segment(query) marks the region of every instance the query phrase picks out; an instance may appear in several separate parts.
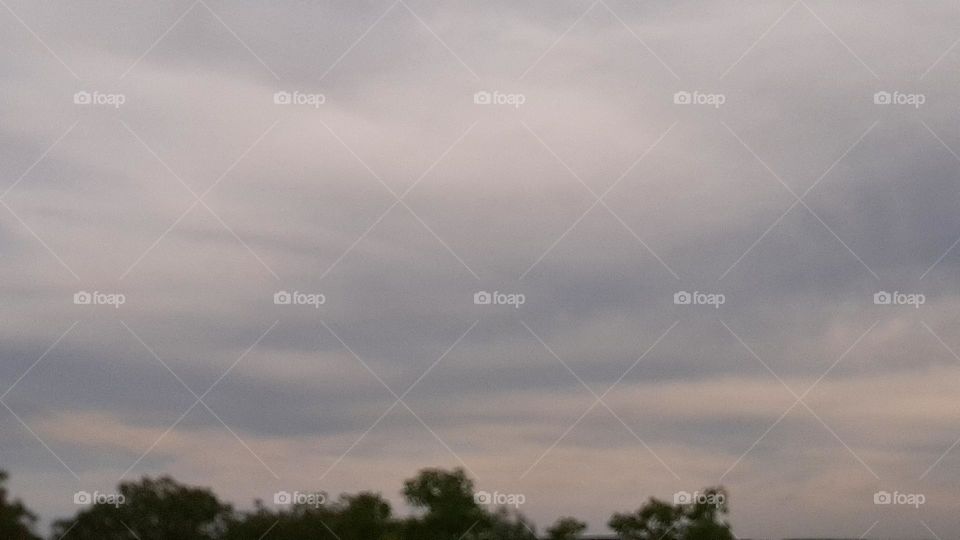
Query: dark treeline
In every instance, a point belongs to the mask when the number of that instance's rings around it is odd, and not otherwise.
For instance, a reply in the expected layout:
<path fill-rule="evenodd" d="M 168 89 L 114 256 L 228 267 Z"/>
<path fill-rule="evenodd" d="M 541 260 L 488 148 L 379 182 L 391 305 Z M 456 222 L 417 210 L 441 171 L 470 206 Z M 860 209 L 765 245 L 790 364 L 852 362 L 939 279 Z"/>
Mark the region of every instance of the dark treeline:
<path fill-rule="evenodd" d="M 534 540 L 544 537 L 554 540 L 573 540 L 581 538 L 588 525 L 572 517 L 562 517 L 546 529 L 545 536 L 538 535 L 533 524 L 515 510 L 487 505 L 483 495 L 475 494 L 473 483 L 462 470 L 424 469 L 403 484 L 401 494 L 414 511 L 412 516 L 395 516 L 389 503 L 378 493 L 341 494 L 336 500 L 327 500 L 324 494 L 280 494 L 282 504 L 272 508 L 257 500 L 252 510 L 240 511 L 221 501 L 210 489 L 182 485 L 170 478 L 148 478 L 120 484 L 117 493 L 81 506 L 75 516 L 54 522 L 51 539 L 100 540 Z M 729 512 L 723 488 L 711 488 L 688 504 L 674 504 L 652 498 L 635 511 L 613 514 L 607 524 L 622 540 L 735 540 L 725 516 Z M 5 487 L 6 474 L 0 471 L 0 538 L 7 540 L 41 540 L 36 531 L 36 517 L 20 500 L 11 498 Z"/>

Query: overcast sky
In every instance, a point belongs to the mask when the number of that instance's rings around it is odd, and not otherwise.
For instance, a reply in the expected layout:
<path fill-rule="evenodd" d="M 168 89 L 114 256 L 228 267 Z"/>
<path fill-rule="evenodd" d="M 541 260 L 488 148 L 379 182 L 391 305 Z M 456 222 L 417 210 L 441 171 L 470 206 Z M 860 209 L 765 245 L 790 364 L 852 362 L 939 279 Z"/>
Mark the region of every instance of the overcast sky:
<path fill-rule="evenodd" d="M 401 481 L 425 466 L 465 467 L 484 491 L 525 494 L 524 512 L 543 528 L 560 515 L 577 515 L 601 533 L 611 512 L 635 509 L 647 498 L 721 484 L 729 489 L 734 531 L 741 537 L 817 536 L 948 537 L 958 532 L 960 324 L 960 123 L 960 10 L 953 2 L 649 2 L 632 0 L 443 2 L 438 0 L 89 2 L 2 0 L 0 11 L 0 399 L 0 467 L 12 472 L 11 488 L 47 520 L 73 514 L 76 490 L 111 492 L 119 480 L 161 474 L 209 487 L 242 507 L 279 490 L 380 491 L 398 505 Z M 874 504 L 881 491 L 924 495 L 922 506 Z M 479 291 L 502 293 L 491 304 L 474 303 Z M 290 304 L 274 302 L 280 291 L 299 292 Z"/>

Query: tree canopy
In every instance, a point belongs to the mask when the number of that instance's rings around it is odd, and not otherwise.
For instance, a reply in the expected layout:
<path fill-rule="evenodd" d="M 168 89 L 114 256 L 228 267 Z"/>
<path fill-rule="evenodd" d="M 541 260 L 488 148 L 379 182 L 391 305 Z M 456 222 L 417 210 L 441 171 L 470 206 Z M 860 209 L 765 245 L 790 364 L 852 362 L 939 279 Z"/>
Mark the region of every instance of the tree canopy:
<path fill-rule="evenodd" d="M 484 492 L 474 492 L 474 483 L 461 468 L 450 470 L 430 468 L 405 481 L 400 493 L 413 512 L 408 517 L 395 516 L 389 502 L 379 493 L 367 492 L 344 494 L 329 502 L 323 492 L 269 506 L 258 499 L 250 510 L 236 510 L 208 489 L 183 485 L 168 477 L 148 478 L 119 484 L 116 495 L 89 498 L 73 517 L 53 522 L 52 538 L 70 540 L 298 540 L 307 538 L 321 540 L 538 540 L 536 529 L 517 509 L 494 505 L 501 501 Z M 708 489 L 685 502 L 672 504 L 653 498 L 631 513 L 614 513 L 607 525 L 623 540 L 735 540 L 726 517 L 728 510 L 726 492 L 720 487 Z M 34 532 L 36 518 L 20 500 L 12 500 L 5 489 L 6 475 L 0 470 L 0 538 L 15 540 L 41 540 Z M 545 530 L 547 540 L 577 540 L 583 537 L 587 524 L 572 517 L 562 517 Z"/>

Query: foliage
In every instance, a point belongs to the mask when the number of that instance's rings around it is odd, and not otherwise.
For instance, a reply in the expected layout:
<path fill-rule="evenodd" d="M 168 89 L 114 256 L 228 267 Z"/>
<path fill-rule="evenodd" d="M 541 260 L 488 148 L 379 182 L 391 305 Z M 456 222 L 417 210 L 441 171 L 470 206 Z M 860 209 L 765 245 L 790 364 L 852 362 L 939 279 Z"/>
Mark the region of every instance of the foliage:
<path fill-rule="evenodd" d="M 145 478 L 138 482 L 122 483 L 119 488 L 122 504 L 96 503 L 79 511 L 75 517 L 54 523 L 54 533 L 57 538 L 68 533 L 71 540 L 216 540 L 222 538 L 232 508 L 220 502 L 210 490 L 190 487 L 179 484 L 169 477 L 155 479 Z"/>
<path fill-rule="evenodd" d="M 724 516 L 728 514 L 727 495 L 723 488 L 708 488 L 693 502 L 686 504 L 672 504 L 653 498 L 634 513 L 615 513 L 608 524 L 623 540 L 735 540 L 730 527 Z"/>
<path fill-rule="evenodd" d="M 4 485 L 9 477 L 6 472 L 0 470 L 0 538 L 15 540 L 40 540 L 32 532 L 36 519 L 35 515 L 27 509 L 20 500 L 11 500 Z"/>
<path fill-rule="evenodd" d="M 587 529 L 587 524 L 572 517 L 564 517 L 557 520 L 554 525 L 547 529 L 548 540 L 576 540 L 582 537 L 582 533 Z"/>
<path fill-rule="evenodd" d="M 257 500 L 251 510 L 239 511 L 220 501 L 212 491 L 180 484 L 168 477 L 121 483 L 115 499 L 96 499 L 92 505 L 80 509 L 74 517 L 57 521 L 53 526 L 53 538 L 67 537 L 71 540 L 259 540 L 266 537 L 278 540 L 538 540 L 534 526 L 519 512 L 505 508 L 490 509 L 475 500 L 473 482 L 462 469 L 447 470 L 433 468 L 420 471 L 415 477 L 405 481 L 401 493 L 414 512 L 407 518 L 394 517 L 389 502 L 378 493 L 364 492 L 340 495 L 334 502 L 319 502 L 272 508 Z M 686 504 L 672 504 L 653 498 L 632 513 L 614 513 L 607 525 L 623 540 L 735 540 L 725 516 L 729 513 L 727 495 L 722 487 L 706 489 Z M 0 470 L 0 538 L 14 540 L 41 540 L 31 532 L 37 518 L 18 500 L 11 500 L 4 486 L 8 476 Z M 588 525 L 572 517 L 562 517 L 546 530 L 548 540 L 576 540 L 581 538 Z"/>

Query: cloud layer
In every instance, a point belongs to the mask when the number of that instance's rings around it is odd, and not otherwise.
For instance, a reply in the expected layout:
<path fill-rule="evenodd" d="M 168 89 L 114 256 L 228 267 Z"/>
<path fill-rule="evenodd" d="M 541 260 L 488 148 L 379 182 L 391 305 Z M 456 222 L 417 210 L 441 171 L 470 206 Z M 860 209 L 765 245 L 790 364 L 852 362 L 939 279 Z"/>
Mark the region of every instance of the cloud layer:
<path fill-rule="evenodd" d="M 424 466 L 466 466 L 483 489 L 526 494 L 525 512 L 542 526 L 561 514 L 577 514 L 601 532 L 611 511 L 634 508 L 646 498 L 722 483 L 731 491 L 732 521 L 739 536 L 927 536 L 956 530 L 957 353 L 958 180 L 957 10 L 947 3 L 702 2 L 488 2 L 230 3 L 204 0 L 156 5 L 11 2 L 0 14 L 0 179 L 0 276 L 3 280 L 1 466 L 13 472 L 13 488 L 48 518 L 71 513 L 74 490 L 109 489 L 123 476 L 169 473 L 184 481 L 213 486 L 241 506 L 280 489 L 379 490 L 395 501 L 400 481 Z M 926 494 L 920 510 L 873 504 L 877 490 Z M 122 306 L 74 304 L 77 291 L 123 293 Z M 476 305 L 476 291 L 523 294 L 523 306 Z M 320 306 L 274 304 L 277 291 L 323 294 Z M 723 294 L 723 305 L 676 305 L 677 291 Z M 878 291 L 923 294 L 922 306 L 873 303 Z M 276 91 L 298 96 L 322 95 L 323 104 L 275 104 Z M 76 92 L 89 92 L 92 104 L 75 104 Z"/>

